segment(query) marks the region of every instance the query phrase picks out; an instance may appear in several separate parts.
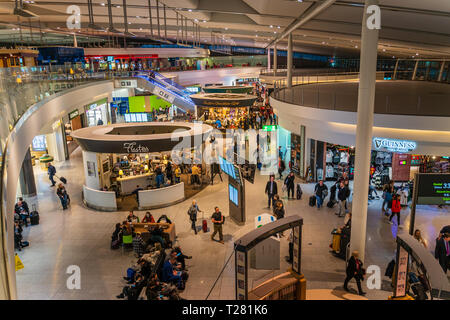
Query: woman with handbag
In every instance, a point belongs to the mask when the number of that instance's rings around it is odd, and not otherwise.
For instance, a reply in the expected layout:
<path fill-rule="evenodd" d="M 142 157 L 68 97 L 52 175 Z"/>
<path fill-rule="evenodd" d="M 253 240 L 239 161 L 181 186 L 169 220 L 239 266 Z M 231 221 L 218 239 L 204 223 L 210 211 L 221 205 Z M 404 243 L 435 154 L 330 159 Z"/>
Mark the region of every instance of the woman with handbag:
<path fill-rule="evenodd" d="M 365 269 L 361 266 L 363 266 L 363 264 L 361 260 L 359 260 L 359 255 L 358 251 L 353 251 L 352 254 L 351 258 L 349 259 L 346 271 L 347 276 L 344 282 L 344 288 L 346 291 L 350 291 L 349 290 L 347 286 L 349 281 L 353 278 L 355 278 L 357 285 L 358 289 L 358 293 L 359 295 L 363 295 L 367 294 L 362 290 L 361 282 L 364 280 Z"/>

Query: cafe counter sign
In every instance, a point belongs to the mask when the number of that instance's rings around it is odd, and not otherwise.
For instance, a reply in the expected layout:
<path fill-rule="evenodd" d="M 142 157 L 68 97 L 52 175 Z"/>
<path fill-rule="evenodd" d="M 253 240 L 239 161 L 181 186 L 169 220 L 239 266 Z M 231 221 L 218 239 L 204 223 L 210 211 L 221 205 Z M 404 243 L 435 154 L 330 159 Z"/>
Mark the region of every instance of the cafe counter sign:
<path fill-rule="evenodd" d="M 137 142 L 127 142 L 123 144 L 123 149 L 126 150 L 127 153 L 147 153 L 149 152 L 149 148 L 136 143 Z"/>
<path fill-rule="evenodd" d="M 413 141 L 401 140 L 382 138 L 376 137 L 373 139 L 373 143 L 376 150 L 403 153 L 411 152 L 417 148 L 417 143 Z"/>

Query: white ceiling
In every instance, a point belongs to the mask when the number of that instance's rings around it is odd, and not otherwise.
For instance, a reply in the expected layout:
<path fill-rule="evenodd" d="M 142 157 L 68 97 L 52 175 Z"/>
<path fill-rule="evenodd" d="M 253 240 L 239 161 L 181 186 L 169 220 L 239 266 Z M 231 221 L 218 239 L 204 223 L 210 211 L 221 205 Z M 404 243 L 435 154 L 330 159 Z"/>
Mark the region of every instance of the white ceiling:
<path fill-rule="evenodd" d="M 174 40 L 177 35 L 177 24 L 176 13 L 191 20 L 188 24 L 188 37 L 192 39 L 192 21 L 200 26 L 201 43 L 217 42 L 218 36 L 223 37 L 222 43 L 251 46 L 265 47 L 290 24 L 309 8 L 322 0 L 289 0 L 160 0 L 160 5 L 166 4 L 167 38 Z M 381 29 L 379 35 L 379 50 L 381 54 L 403 57 L 411 56 L 441 58 L 450 56 L 450 0 L 379 0 L 381 11 Z M 294 49 L 310 52 L 344 54 L 358 54 L 364 0 L 338 0 L 333 4 L 293 33 Z M 32 3 L 24 2 L 25 8 L 39 16 L 31 19 L 20 18 L 23 31 L 31 25 L 47 32 L 67 32 L 65 24 L 68 16 L 65 12 L 68 6 L 74 4 L 81 7 L 82 35 L 103 34 L 98 31 L 86 28 L 89 22 L 88 15 L 87 0 L 36 0 Z M 127 0 L 128 31 L 136 35 L 145 37 L 150 35 L 148 0 Z M 10 28 L 17 27 L 18 16 L 13 15 L 14 1 L 8 0 L 0 0 L 0 20 Z M 107 28 L 108 24 L 107 0 L 93 0 L 94 24 Z M 123 31 L 123 0 L 112 0 L 113 7 L 113 24 L 117 30 Z M 157 37 L 156 0 L 151 0 L 153 23 L 153 34 Z M 160 12 L 160 36 L 165 37 L 163 11 L 161 7 Z M 11 39 L 17 31 L 0 32 L 0 40 L 7 36 Z M 285 49 L 287 43 L 283 39 L 277 46 Z"/>

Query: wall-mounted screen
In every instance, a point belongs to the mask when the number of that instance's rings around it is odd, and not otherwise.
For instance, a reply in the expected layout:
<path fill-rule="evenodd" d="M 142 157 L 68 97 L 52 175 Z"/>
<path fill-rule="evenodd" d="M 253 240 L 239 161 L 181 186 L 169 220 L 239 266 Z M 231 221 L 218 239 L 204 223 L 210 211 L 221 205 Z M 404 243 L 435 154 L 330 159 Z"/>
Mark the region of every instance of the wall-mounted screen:
<path fill-rule="evenodd" d="M 45 135 L 34 136 L 32 143 L 32 150 L 35 151 L 46 151 L 46 139 Z"/>
<path fill-rule="evenodd" d="M 241 180 L 240 176 L 239 167 L 236 166 L 231 163 L 224 158 L 223 157 L 219 157 L 219 163 L 222 171 L 228 175 L 232 178 L 239 184 L 241 184 Z"/>
<path fill-rule="evenodd" d="M 238 190 L 230 184 L 229 187 L 229 197 L 230 201 L 231 201 L 237 206 L 239 206 L 238 195 Z"/>
<path fill-rule="evenodd" d="M 436 205 L 441 205 L 450 204 L 450 174 L 419 174 L 419 180 L 417 204 Z"/>

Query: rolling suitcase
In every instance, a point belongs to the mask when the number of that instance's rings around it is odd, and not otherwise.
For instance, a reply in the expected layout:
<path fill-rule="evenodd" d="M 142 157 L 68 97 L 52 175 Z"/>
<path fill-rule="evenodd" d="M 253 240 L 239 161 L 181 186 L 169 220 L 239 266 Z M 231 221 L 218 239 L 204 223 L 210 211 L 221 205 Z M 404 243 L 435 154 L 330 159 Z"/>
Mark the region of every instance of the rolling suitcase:
<path fill-rule="evenodd" d="M 302 196 L 302 190 L 300 184 L 297 184 L 297 188 L 296 195 L 297 200 L 300 200 Z"/>
<path fill-rule="evenodd" d="M 332 200 L 328 201 L 327 206 L 329 208 L 333 208 L 335 203 L 333 202 L 335 201 Z"/>
<path fill-rule="evenodd" d="M 314 206 L 316 205 L 316 198 L 315 196 L 311 196 L 309 199 L 309 206 L 313 207 Z"/>
<path fill-rule="evenodd" d="M 208 232 L 207 220 L 205 219 L 204 218 L 202 213 L 202 229 L 204 233 Z"/>
<path fill-rule="evenodd" d="M 63 184 L 67 184 L 67 179 L 61 176 L 61 177 L 56 176 Z"/>
<path fill-rule="evenodd" d="M 30 214 L 30 224 L 33 225 L 38 225 L 39 223 L 39 214 L 36 209 L 36 205 L 34 203 L 32 206 L 32 210 L 33 210 Z"/>

